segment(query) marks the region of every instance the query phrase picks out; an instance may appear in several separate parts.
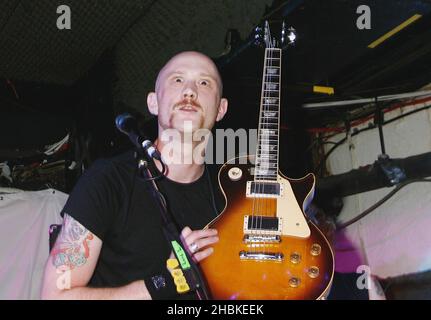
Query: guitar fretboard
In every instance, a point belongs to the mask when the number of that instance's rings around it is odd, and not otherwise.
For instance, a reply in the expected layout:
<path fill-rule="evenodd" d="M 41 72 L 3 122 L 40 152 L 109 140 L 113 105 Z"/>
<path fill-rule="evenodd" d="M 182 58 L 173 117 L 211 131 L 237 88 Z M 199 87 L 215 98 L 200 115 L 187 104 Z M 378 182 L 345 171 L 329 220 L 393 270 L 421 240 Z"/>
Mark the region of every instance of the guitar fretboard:
<path fill-rule="evenodd" d="M 277 180 L 279 145 L 279 124 L 280 102 L 281 70 L 281 49 L 273 48 L 266 48 L 265 52 L 260 109 L 259 117 L 258 138 L 256 157 L 255 180 Z"/>

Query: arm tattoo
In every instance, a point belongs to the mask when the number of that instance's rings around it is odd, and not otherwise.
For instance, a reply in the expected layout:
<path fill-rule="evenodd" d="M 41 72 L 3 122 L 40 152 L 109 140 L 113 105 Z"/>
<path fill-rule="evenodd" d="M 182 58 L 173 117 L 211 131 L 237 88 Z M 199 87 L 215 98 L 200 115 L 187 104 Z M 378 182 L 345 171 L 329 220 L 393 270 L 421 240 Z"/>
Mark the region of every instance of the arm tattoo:
<path fill-rule="evenodd" d="M 53 258 L 52 260 L 55 267 L 64 271 L 74 269 L 74 268 L 85 264 L 90 254 L 88 244 L 94 238 L 92 233 L 71 217 L 65 213 L 64 217 L 62 230 L 51 253 Z"/>

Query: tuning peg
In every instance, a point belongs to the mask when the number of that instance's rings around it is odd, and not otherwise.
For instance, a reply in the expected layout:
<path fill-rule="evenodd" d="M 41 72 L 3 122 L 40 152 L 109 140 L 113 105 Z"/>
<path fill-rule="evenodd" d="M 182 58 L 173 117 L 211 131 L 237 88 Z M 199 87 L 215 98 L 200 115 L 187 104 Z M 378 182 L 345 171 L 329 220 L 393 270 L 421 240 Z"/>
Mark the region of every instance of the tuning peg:
<path fill-rule="evenodd" d="M 296 38 L 296 30 L 292 27 L 291 26 L 288 30 L 287 35 L 288 40 L 289 38 L 289 43 L 292 44 L 295 42 Z"/>
<path fill-rule="evenodd" d="M 283 20 L 281 31 L 281 35 L 280 40 L 282 46 L 284 46 L 286 38 L 286 34 L 285 23 Z"/>
<path fill-rule="evenodd" d="M 263 31 L 262 27 L 258 26 L 254 29 L 254 37 L 253 41 L 254 45 L 259 46 L 261 46 L 263 42 Z"/>

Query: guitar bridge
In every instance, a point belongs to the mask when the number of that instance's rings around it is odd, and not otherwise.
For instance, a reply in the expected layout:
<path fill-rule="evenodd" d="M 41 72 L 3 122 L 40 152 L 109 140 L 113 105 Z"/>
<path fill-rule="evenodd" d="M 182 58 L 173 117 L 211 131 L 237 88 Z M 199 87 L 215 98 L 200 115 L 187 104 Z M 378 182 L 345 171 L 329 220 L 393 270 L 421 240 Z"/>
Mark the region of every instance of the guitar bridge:
<path fill-rule="evenodd" d="M 281 262 L 285 256 L 281 253 L 261 252 L 240 251 L 239 255 L 241 260 L 255 260 L 272 261 L 276 261 Z"/>
<path fill-rule="evenodd" d="M 280 243 L 281 241 L 281 237 L 278 235 L 266 235 L 250 234 L 246 234 L 243 239 L 244 243 Z"/>

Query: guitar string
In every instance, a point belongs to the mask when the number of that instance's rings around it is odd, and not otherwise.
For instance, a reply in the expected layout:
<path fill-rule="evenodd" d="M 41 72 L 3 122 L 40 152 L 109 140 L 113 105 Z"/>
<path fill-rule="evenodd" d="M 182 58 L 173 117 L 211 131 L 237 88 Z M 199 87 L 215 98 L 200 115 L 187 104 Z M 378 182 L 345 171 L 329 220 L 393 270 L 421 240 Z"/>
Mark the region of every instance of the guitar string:
<path fill-rule="evenodd" d="M 267 77 L 267 58 L 268 50 L 266 47 L 264 57 L 264 62 L 263 77 L 261 102 L 259 110 L 259 117 L 260 121 L 258 131 L 258 148 L 256 156 L 257 156 L 255 170 L 255 189 L 256 197 L 253 197 L 253 206 L 252 227 L 253 229 L 251 233 L 252 235 L 259 236 L 259 230 L 262 224 L 262 219 L 260 216 L 260 223 L 259 220 L 259 215 L 262 215 L 261 208 L 262 210 L 262 199 L 258 196 L 262 191 L 261 180 L 260 176 L 262 168 L 261 169 L 262 149 L 262 136 L 264 125 L 264 120 L 262 117 L 262 113 L 264 112 L 266 96 L 265 89 L 265 84 Z M 259 245 L 252 242 L 252 250 L 250 251 L 256 252 Z"/>
<path fill-rule="evenodd" d="M 268 55 L 272 52 L 266 47 L 265 52 L 264 70 L 265 70 L 263 82 L 263 96 L 265 97 L 262 104 L 262 109 L 260 114 L 261 122 L 261 128 L 260 132 L 261 146 L 259 161 L 259 179 L 260 181 L 258 186 L 259 190 L 258 194 L 263 196 L 264 190 L 264 183 L 262 177 L 265 169 L 262 165 L 262 149 L 267 151 L 266 146 L 267 146 L 266 135 L 266 119 L 263 115 L 265 114 L 266 108 L 266 101 L 267 93 L 266 88 L 268 80 L 268 61 L 270 61 Z M 259 200 L 259 213 L 260 215 L 259 220 L 259 224 L 260 236 L 263 236 L 262 229 L 262 221 L 264 217 L 265 213 L 264 211 L 265 207 L 265 198 L 262 196 L 260 196 L 258 202 Z M 261 243 L 262 247 L 263 245 L 264 250 L 258 250 L 265 253 L 265 242 Z M 270 32 L 268 32 L 268 36 L 270 40 Z M 269 47 L 271 46 L 269 43 Z M 262 146 L 265 145 L 265 147 Z"/>
<path fill-rule="evenodd" d="M 255 226 L 255 213 L 257 209 L 256 197 L 254 196 L 253 195 L 251 217 L 248 218 L 251 218 L 251 231 L 249 231 L 250 236 L 252 236 L 257 232 L 255 232 L 257 225 L 257 223 Z M 259 135 L 260 129 L 258 126 L 258 130 L 257 145 L 255 159 L 255 167 L 254 178 L 253 178 L 255 185 L 258 183 L 256 173 L 258 169 L 257 160 L 259 157 L 260 133 Z M 253 242 L 251 242 L 251 250 L 249 251 L 253 252 L 254 250 Z M 259 108 L 259 112 L 261 112 L 262 107 L 262 103 Z M 262 100 L 263 98 L 263 91 L 262 93 Z M 253 189 L 249 191 L 252 193 Z M 266 51 L 265 53 L 265 58 L 266 56 Z M 259 125 L 260 127 L 260 122 Z"/>
<path fill-rule="evenodd" d="M 269 103 L 264 104 L 263 113 L 261 116 L 263 117 L 263 124 L 264 130 L 263 139 L 266 147 L 265 150 L 266 151 L 264 163 L 265 163 L 263 170 L 264 174 L 262 180 L 269 180 L 270 168 L 270 162 L 271 146 L 269 132 L 269 119 L 267 116 L 272 96 L 270 86 L 268 86 L 269 81 L 272 74 L 273 66 L 273 46 L 271 38 L 269 34 L 270 44 L 267 57 L 269 58 L 265 61 L 266 65 L 266 70 L 264 88 L 265 96 L 270 98 Z M 262 208 L 261 207 L 262 215 L 260 221 L 260 230 L 262 230 L 262 225 L 263 219 L 267 217 L 269 213 L 268 210 L 268 203 L 272 201 L 265 197 L 265 181 L 261 185 L 263 197 L 261 198 Z M 267 255 L 268 248 L 268 244 L 264 236 L 263 247 L 263 253 Z M 262 167 L 262 159 L 260 159 L 260 164 Z"/>
<path fill-rule="evenodd" d="M 259 117 L 260 121 L 258 131 L 258 146 L 256 154 L 255 164 L 255 192 L 258 196 L 260 192 L 260 180 L 259 176 L 260 170 L 260 161 L 262 153 L 262 141 L 261 137 L 262 133 L 262 120 L 261 113 L 264 107 L 265 95 L 264 86 L 266 74 L 265 73 L 266 71 L 267 49 L 265 49 L 264 59 L 263 80 L 262 87 L 263 85 L 261 99 L 262 99 L 259 110 Z M 258 216 L 260 209 L 260 198 L 255 196 L 253 199 L 252 229 L 251 234 L 258 237 Z M 252 241 L 252 252 L 257 251 L 256 246 Z"/>
<path fill-rule="evenodd" d="M 265 175 L 263 180 L 269 180 L 270 166 L 270 156 L 271 146 L 269 132 L 269 119 L 267 116 L 270 104 L 265 104 L 263 109 L 263 124 L 265 129 L 264 140 L 266 147 L 265 149 L 266 153 L 264 163 L 265 161 L 264 171 Z M 268 51 L 268 59 L 265 61 L 267 69 L 266 70 L 264 88 L 265 92 L 265 96 L 272 98 L 271 92 L 272 92 L 268 85 L 270 79 L 270 75 L 272 75 L 273 65 L 273 47 L 271 39 L 270 48 Z M 268 204 L 272 201 L 265 197 L 265 181 L 261 184 L 263 191 L 262 189 L 264 195 L 261 200 L 262 204 L 262 216 L 260 220 L 260 230 L 262 230 L 262 220 L 270 214 L 268 210 Z M 263 247 L 263 253 L 267 255 L 268 248 L 268 244 L 264 236 Z M 260 165 L 262 165 L 262 159 L 260 159 Z M 268 71 L 268 67 L 271 71 L 271 72 Z"/>
<path fill-rule="evenodd" d="M 270 64 L 272 70 L 276 70 L 279 77 L 280 77 L 279 59 L 278 55 L 279 51 L 275 47 L 275 42 L 273 47 L 272 45 L 271 54 Z M 268 125 L 268 145 L 273 146 L 270 131 L 275 128 L 269 128 L 269 124 L 273 124 L 275 122 L 268 120 L 272 118 L 272 113 L 274 108 L 269 107 L 273 105 L 268 105 L 267 109 L 269 110 L 268 115 L 267 121 Z M 275 212 L 276 213 L 274 204 L 276 203 L 276 199 L 270 198 L 265 201 L 269 204 L 269 210 L 268 208 L 267 213 L 270 217 L 274 217 Z M 268 153 L 268 170 L 272 175 L 273 169 L 271 159 L 271 155 Z M 273 89 L 270 84 L 270 90 L 275 90 L 276 93 L 279 89 L 280 78 L 277 82 L 275 80 L 277 88 Z M 265 248 L 270 251 L 270 246 L 267 244 L 265 244 Z M 279 98 L 277 94 L 277 102 L 277 106 L 279 103 Z M 268 79 L 271 84 L 273 83 L 273 79 Z M 277 176 L 277 172 L 275 172 L 275 180 Z M 277 147 L 277 153 L 278 151 L 278 145 Z M 270 91 L 268 92 L 272 92 L 274 91 Z M 270 96 L 272 97 L 272 93 Z"/>
<path fill-rule="evenodd" d="M 260 148 L 257 153 L 258 159 L 258 166 L 257 164 L 258 173 L 254 179 L 257 185 L 256 191 L 258 195 L 264 192 L 264 183 L 265 179 L 262 178 L 262 141 L 266 143 L 267 148 L 264 150 L 268 152 L 266 159 L 265 173 L 268 178 L 271 171 L 270 161 L 271 159 L 269 152 L 270 150 L 269 123 L 270 125 L 269 118 L 262 115 L 271 114 L 266 112 L 269 110 L 269 105 L 265 106 L 266 97 L 271 98 L 273 96 L 266 94 L 273 91 L 267 91 L 273 89 L 266 89 L 267 85 L 269 81 L 270 73 L 268 73 L 268 66 L 272 71 L 274 57 L 273 53 L 278 52 L 280 56 L 279 56 L 277 61 L 281 60 L 281 52 L 275 49 L 270 39 L 269 48 L 265 49 L 265 60 L 263 80 L 263 89 L 260 119 L 261 121 L 261 125 L 259 129 L 258 145 Z M 276 200 L 263 197 L 258 197 L 258 200 L 253 196 L 252 223 L 251 222 L 252 228 L 251 234 L 259 234 L 258 230 L 262 230 L 263 217 L 272 216 L 276 213 Z M 267 251 L 267 241 L 263 241 L 264 253 Z M 281 69 L 278 72 L 279 81 Z M 256 248 L 257 246 L 252 245 L 252 248 Z M 259 222 L 259 228 L 256 227 Z M 263 134 L 262 129 L 264 130 L 265 134 Z M 266 137 L 262 140 L 262 136 Z"/>
<path fill-rule="evenodd" d="M 261 125 L 259 129 L 260 151 L 258 162 L 258 172 L 257 195 L 263 194 L 264 189 L 263 185 L 264 183 L 262 177 L 262 170 L 264 169 L 262 166 L 262 149 L 267 150 L 263 147 L 263 143 L 267 142 L 264 137 L 266 137 L 265 131 L 267 129 L 266 120 L 263 116 L 266 109 L 265 103 L 267 96 L 267 92 L 265 87 L 268 80 L 268 60 L 269 62 L 268 56 L 271 52 L 267 47 L 265 50 L 264 69 L 262 89 L 263 91 L 263 99 L 260 112 L 259 117 L 261 121 Z M 261 197 L 258 197 L 258 215 L 256 219 L 256 227 L 258 223 L 260 228 L 256 228 L 256 236 L 262 236 L 262 221 L 265 215 L 265 199 Z M 269 26 L 267 35 L 269 43 L 268 47 L 271 47 L 271 40 Z M 258 243 L 255 248 L 259 248 Z M 263 243 L 263 247 L 265 248 L 265 243 Z"/>
<path fill-rule="evenodd" d="M 259 184 L 259 192 L 258 194 L 263 196 L 259 197 L 259 215 L 260 213 L 259 224 L 260 236 L 264 236 L 264 233 L 262 231 L 262 222 L 266 215 L 266 200 L 264 196 L 264 191 L 265 191 L 264 185 L 266 170 L 267 170 L 266 165 L 262 167 L 262 162 L 266 162 L 262 158 L 262 145 L 265 144 L 265 152 L 270 151 L 266 148 L 269 147 L 267 133 L 268 126 L 267 125 L 267 119 L 263 116 L 265 113 L 267 108 L 266 99 L 264 99 L 262 106 L 262 110 L 260 116 L 262 123 L 260 135 L 261 139 L 261 154 L 259 160 L 259 176 L 261 181 Z M 266 49 L 265 62 L 265 70 L 263 86 L 263 90 L 265 98 L 268 97 L 267 85 L 269 77 L 268 68 L 272 67 L 267 63 L 271 60 L 271 39 L 269 30 L 268 28 L 269 48 Z M 266 244 L 265 240 L 261 244 L 263 247 L 263 251 L 262 249 L 258 250 L 266 254 Z"/>
<path fill-rule="evenodd" d="M 281 73 L 281 51 L 271 45 L 269 64 L 271 70 L 276 70 L 276 72 L 279 80 L 275 81 L 278 86 L 274 91 L 267 91 L 270 92 L 277 92 L 277 110 L 279 111 L 279 85 L 280 81 Z M 269 198 L 264 198 L 265 204 L 265 216 L 276 217 L 276 207 L 277 199 Z M 272 141 L 270 135 L 270 130 L 275 128 L 269 128 L 269 125 L 274 123 L 269 120 L 274 109 L 270 109 L 272 105 L 268 104 L 266 108 L 268 112 L 268 117 L 266 117 L 266 125 L 268 134 L 266 136 L 268 146 L 273 146 Z M 271 161 L 270 149 L 268 149 L 267 167 L 266 168 L 268 171 L 268 178 L 274 174 L 271 173 L 273 169 Z M 270 246 L 269 246 L 268 242 L 264 242 L 265 253 L 269 250 Z M 273 83 L 274 81 L 270 79 L 270 75 L 268 72 L 267 78 L 267 82 Z M 271 177 L 277 181 L 277 170 L 275 171 L 275 177 Z M 270 85 L 268 90 L 274 90 Z M 272 94 L 269 94 L 270 98 L 273 98 Z M 276 118 L 279 119 L 279 112 Z M 277 154 L 278 152 L 278 142 L 277 144 Z M 279 127 L 277 121 L 277 128 Z M 271 78 L 273 75 L 271 72 Z"/>
<path fill-rule="evenodd" d="M 271 147 L 270 143 L 269 134 L 269 121 L 266 115 L 269 108 L 269 103 L 265 107 L 264 117 L 265 129 L 265 134 L 264 136 L 266 141 L 265 142 L 268 148 L 267 153 L 268 158 L 265 159 L 265 168 L 266 178 L 265 180 L 269 178 L 269 159 Z M 273 51 L 272 40 L 269 51 L 269 58 L 267 61 L 267 68 L 269 64 L 269 70 L 273 70 L 272 60 L 273 56 Z M 268 204 L 269 200 L 264 196 L 262 199 L 264 206 L 263 212 L 263 217 L 267 217 L 268 213 Z M 267 71 L 265 85 L 267 94 L 271 99 L 270 89 L 268 89 L 269 77 L 270 73 Z M 265 255 L 267 252 L 267 243 L 264 237 L 263 246 L 263 251 Z M 265 181 L 262 185 L 264 190 Z M 262 225 L 262 219 L 261 222 Z"/>

